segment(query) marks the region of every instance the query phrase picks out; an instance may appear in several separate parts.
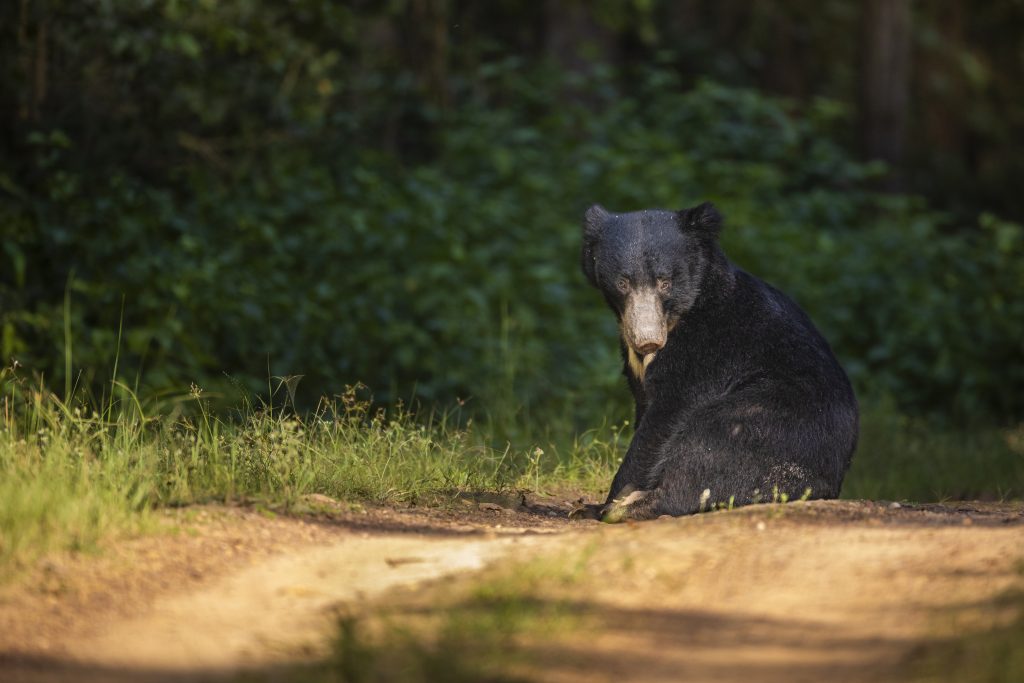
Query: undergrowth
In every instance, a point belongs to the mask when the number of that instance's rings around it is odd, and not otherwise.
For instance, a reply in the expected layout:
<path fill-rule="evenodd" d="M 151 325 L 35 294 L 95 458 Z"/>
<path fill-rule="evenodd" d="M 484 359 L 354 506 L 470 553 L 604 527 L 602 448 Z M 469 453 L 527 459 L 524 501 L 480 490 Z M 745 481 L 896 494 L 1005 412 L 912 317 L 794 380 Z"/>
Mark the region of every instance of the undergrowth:
<path fill-rule="evenodd" d="M 851 467 L 843 486 L 842 498 L 904 500 L 923 502 L 972 499 L 993 500 L 1018 500 L 1024 497 L 1024 424 L 1008 429 L 985 427 L 968 428 L 943 425 L 899 413 L 891 404 L 884 403 L 862 408 L 860 439 Z"/>
<path fill-rule="evenodd" d="M 400 405 L 387 410 L 374 408 L 357 386 L 332 399 L 324 399 L 313 413 L 300 416 L 288 405 L 249 404 L 227 416 L 212 414 L 197 388 L 186 399 L 197 409 L 188 417 L 172 402 L 148 409 L 123 386 L 119 400 L 108 400 L 100 411 L 63 401 L 43 388 L 25 389 L 0 396 L 0 569 L 23 564 L 48 551 L 90 549 L 106 536 L 143 527 L 154 508 L 206 502 L 264 501 L 290 509 L 306 494 L 319 493 L 343 500 L 440 506 L 466 492 L 567 489 L 595 494 L 610 480 L 626 442 L 618 425 L 606 425 L 566 440 L 564 445 L 495 446 L 472 422 L 452 411 L 417 416 Z"/>
<path fill-rule="evenodd" d="M 343 500 L 386 504 L 447 505 L 465 493 L 530 491 L 602 498 L 633 434 L 628 422 L 605 422 L 580 434 L 554 418 L 520 425 L 516 437 L 497 438 L 495 415 L 476 423 L 459 408 L 415 413 L 399 404 L 387 409 L 375 407 L 362 387 L 351 387 L 308 413 L 296 412 L 290 393 L 282 403 L 246 402 L 234 412 L 214 411 L 200 389 L 180 397 L 142 402 L 126 386 L 114 381 L 114 397 L 62 400 L 41 385 L 33 387 L 8 369 L 0 371 L 0 575 L 8 575 L 47 552 L 90 550 L 107 537 L 144 530 L 156 508 L 207 502 L 260 502 L 302 512 L 301 497 L 315 492 Z M 1024 494 L 1024 432 L 1020 429 L 940 430 L 883 408 L 868 409 L 863 417 L 861 443 L 844 487 L 843 497 L 925 501 L 953 498 L 1018 499 Z"/>

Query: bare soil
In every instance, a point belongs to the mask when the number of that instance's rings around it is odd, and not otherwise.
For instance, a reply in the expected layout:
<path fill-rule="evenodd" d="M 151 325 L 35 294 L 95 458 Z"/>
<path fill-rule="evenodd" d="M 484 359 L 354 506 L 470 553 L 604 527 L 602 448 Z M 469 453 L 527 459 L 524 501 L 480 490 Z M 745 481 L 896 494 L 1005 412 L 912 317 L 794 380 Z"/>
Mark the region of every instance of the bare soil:
<path fill-rule="evenodd" d="M 532 647 L 530 678 L 557 681 L 818 681 L 898 681 L 897 671 L 923 646 L 938 639 L 992 627 L 1008 617 L 997 597 L 1020 583 L 1024 543 L 1024 504 L 903 505 L 854 501 L 794 503 L 617 526 L 566 519 L 570 499 L 521 499 L 455 500 L 445 509 L 352 508 L 319 496 L 309 499 L 310 513 L 299 517 L 274 515 L 251 508 L 210 506 L 162 512 L 166 532 L 113 543 L 99 555 L 49 558 L 28 575 L 0 589 L 0 681 L 118 681 L 209 680 L 253 670 L 264 672 L 324 655 L 338 612 L 367 613 L 397 591 L 430 591 L 432 582 L 471 575 L 489 566 L 535 556 L 567 554 L 591 547 L 594 567 L 584 593 L 569 598 L 593 628 Z"/>

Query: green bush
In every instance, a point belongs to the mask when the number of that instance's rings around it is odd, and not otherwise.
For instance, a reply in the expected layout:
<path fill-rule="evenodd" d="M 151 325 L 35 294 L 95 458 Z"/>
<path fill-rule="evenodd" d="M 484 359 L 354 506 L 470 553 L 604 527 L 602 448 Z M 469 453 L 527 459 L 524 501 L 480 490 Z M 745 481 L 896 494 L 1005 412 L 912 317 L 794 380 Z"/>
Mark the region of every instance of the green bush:
<path fill-rule="evenodd" d="M 69 6 L 65 30 L 54 34 L 72 75 L 62 85 L 66 113 L 19 126 L 9 154 L 0 158 L 0 353 L 60 385 L 104 388 L 116 357 L 122 377 L 139 377 L 146 392 L 179 391 L 193 381 L 214 393 L 265 388 L 269 376 L 305 375 L 300 395 L 311 399 L 361 380 L 383 401 L 412 396 L 430 402 L 469 398 L 518 422 L 568 415 L 578 427 L 593 423 L 610 403 L 624 405 L 614 321 L 577 271 L 578 223 L 584 207 L 596 200 L 615 210 L 716 201 L 727 217 L 726 248 L 738 263 L 791 293 L 820 325 L 864 394 L 893 397 L 899 408 L 969 417 L 1024 415 L 1024 265 L 1021 227 L 984 214 L 976 226 L 955 226 L 911 197 L 880 197 L 869 189 L 879 168 L 855 162 L 838 143 L 846 113 L 828 100 L 800 110 L 789 102 L 705 81 L 689 91 L 658 68 L 624 86 L 609 72 L 575 84 L 515 60 L 484 62 L 452 86 L 453 107 L 436 107 L 392 65 L 358 70 L 343 58 L 359 41 L 350 11 L 301 2 L 294 13 L 253 11 L 263 3 L 212 5 Z"/>

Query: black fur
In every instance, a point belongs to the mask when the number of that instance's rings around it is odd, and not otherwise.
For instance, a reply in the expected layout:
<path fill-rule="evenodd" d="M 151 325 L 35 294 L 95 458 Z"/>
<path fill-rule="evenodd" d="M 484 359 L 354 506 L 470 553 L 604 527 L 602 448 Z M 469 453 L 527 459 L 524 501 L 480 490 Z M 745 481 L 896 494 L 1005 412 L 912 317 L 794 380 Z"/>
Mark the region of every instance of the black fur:
<path fill-rule="evenodd" d="M 831 498 L 837 496 L 857 442 L 859 410 L 850 384 L 829 346 L 804 312 L 782 292 L 731 265 L 717 243 L 722 218 L 710 203 L 678 212 L 656 210 L 613 214 L 596 205 L 585 213 L 582 258 L 583 271 L 621 321 L 625 304 L 622 282 L 634 287 L 652 287 L 660 280 L 670 280 L 658 297 L 669 331 L 666 343 L 649 364 L 641 381 L 626 362 L 629 352 L 623 342 L 624 367 L 636 404 L 636 433 L 613 483 L 603 511 L 610 519 L 640 519 L 693 513 L 713 506 L 799 498 Z"/>

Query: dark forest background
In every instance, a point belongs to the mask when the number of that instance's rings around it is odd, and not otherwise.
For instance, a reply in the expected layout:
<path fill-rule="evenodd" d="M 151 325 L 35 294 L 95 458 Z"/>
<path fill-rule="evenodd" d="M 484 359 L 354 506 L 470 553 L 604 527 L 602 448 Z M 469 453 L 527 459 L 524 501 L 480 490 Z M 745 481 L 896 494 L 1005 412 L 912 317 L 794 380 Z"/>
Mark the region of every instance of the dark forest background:
<path fill-rule="evenodd" d="M 579 221 L 585 206 L 679 208 L 712 199 L 726 216 L 725 248 L 737 263 L 794 295 L 828 336 L 865 400 L 947 420 L 1010 422 L 1024 417 L 1024 3 L 1015 0 L 911 2 L 907 0 L 623 0 L 523 2 L 246 0 L 9 0 L 0 8 L 0 359 L 59 391 L 104 394 L 115 374 L 147 396 L 172 396 L 195 384 L 231 402 L 237 393 L 269 390 L 279 377 L 303 375 L 298 394 L 308 402 L 361 380 L 379 401 L 455 402 L 521 419 L 567 414 L 580 428 L 625 405 L 614 320 L 578 272 Z"/>

